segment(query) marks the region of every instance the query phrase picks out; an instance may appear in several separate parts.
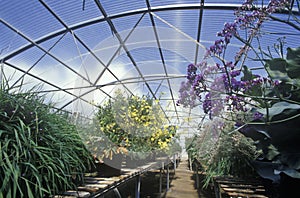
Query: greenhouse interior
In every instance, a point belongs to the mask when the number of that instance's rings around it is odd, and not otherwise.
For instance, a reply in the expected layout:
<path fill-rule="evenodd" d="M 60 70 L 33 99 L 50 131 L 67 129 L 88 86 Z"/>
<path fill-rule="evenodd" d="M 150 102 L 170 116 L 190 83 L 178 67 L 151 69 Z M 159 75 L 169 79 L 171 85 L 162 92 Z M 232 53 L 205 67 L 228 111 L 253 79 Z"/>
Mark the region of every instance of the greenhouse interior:
<path fill-rule="evenodd" d="M 175 0 L 70 0 L 66 1 L 50 0 L 0 0 L 1 31 L 0 54 L 0 165 L 0 198 L 75 198 L 79 197 L 154 198 L 224 197 L 287 198 L 300 196 L 300 90 L 300 0 Z"/>

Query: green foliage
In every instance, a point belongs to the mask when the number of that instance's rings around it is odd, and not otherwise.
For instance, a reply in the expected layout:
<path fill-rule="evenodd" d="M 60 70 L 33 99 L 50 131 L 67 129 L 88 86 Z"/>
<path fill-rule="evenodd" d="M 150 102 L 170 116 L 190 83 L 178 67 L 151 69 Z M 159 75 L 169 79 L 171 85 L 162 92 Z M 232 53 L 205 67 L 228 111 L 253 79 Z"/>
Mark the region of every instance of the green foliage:
<path fill-rule="evenodd" d="M 286 59 L 282 58 L 276 58 L 266 61 L 266 68 L 273 79 L 278 79 L 283 81 L 294 82 L 290 79 L 299 79 L 300 73 L 300 47 L 298 48 L 287 48 L 287 52 Z"/>
<path fill-rule="evenodd" d="M 263 177 L 267 177 L 275 181 L 280 178 L 277 176 L 281 171 L 292 177 L 296 178 L 300 178 L 299 170 L 300 168 L 300 153 L 299 155 L 300 147 L 299 143 L 300 141 L 300 131 L 299 127 L 300 117 L 300 105 L 286 102 L 277 102 L 267 111 L 264 109 L 259 109 L 255 111 L 263 114 L 263 116 L 260 120 L 256 120 L 252 123 L 242 129 L 241 132 L 248 137 L 250 137 L 256 141 L 257 147 L 259 149 L 263 152 L 260 160 L 264 161 L 264 171 L 260 163 L 257 163 L 257 167 L 258 171 Z M 268 172 L 277 172 L 277 174 L 269 175 Z M 267 163 L 269 164 L 267 169 Z"/>
<path fill-rule="evenodd" d="M 251 163 L 259 154 L 256 150 L 254 143 L 250 138 L 247 138 L 243 135 L 239 133 L 232 133 L 233 127 L 232 123 L 228 122 L 221 125 L 224 127 L 215 127 L 218 120 L 214 120 L 211 122 L 207 122 L 203 129 L 200 136 L 195 136 L 186 140 L 187 145 L 188 143 L 187 151 L 190 157 L 197 160 L 205 171 L 204 186 L 205 189 L 215 176 L 224 176 L 228 175 L 233 176 L 246 178 L 250 176 L 250 174 L 252 178 L 256 174 L 252 164 Z"/>
<path fill-rule="evenodd" d="M 300 101 L 300 47 L 296 48 L 287 48 L 287 54 L 285 59 L 283 58 L 277 58 L 271 59 L 266 61 L 265 67 L 271 79 L 275 80 L 279 80 L 281 82 L 278 86 L 274 88 L 274 92 L 277 97 L 282 98 L 287 98 L 294 101 Z"/>
<path fill-rule="evenodd" d="M 206 169 L 206 175 L 204 188 L 210 182 L 211 182 L 213 177 L 218 176 L 222 176 L 227 175 L 239 177 L 246 178 L 250 176 L 253 177 L 256 175 L 253 167 L 251 163 L 258 155 L 255 147 L 252 141 L 246 138 L 242 135 L 238 133 L 229 134 L 225 132 L 220 136 L 218 141 L 213 149 L 209 159 L 205 165 Z"/>
<path fill-rule="evenodd" d="M 5 83 L 0 89 L 0 182 L 0 197 L 43 197 L 55 194 L 66 190 L 75 186 L 76 182 L 82 182 L 83 178 L 83 173 L 88 167 L 91 161 L 90 154 L 79 137 L 77 128 L 69 122 L 66 116 L 55 113 L 51 110 L 50 105 L 45 105 L 43 97 L 36 95 L 38 94 L 28 92 L 22 93 L 13 92 Z"/>
<path fill-rule="evenodd" d="M 194 135 L 196 136 L 190 137 L 186 137 L 185 140 L 185 145 L 186 151 L 188 155 L 189 158 L 192 159 L 197 159 L 198 157 L 199 151 L 197 147 L 197 140 L 198 136 Z"/>
<path fill-rule="evenodd" d="M 300 179 L 300 153 L 299 155 L 300 148 L 299 144 L 300 140 L 300 128 L 299 130 L 300 115 L 300 48 L 287 48 L 287 53 L 286 58 L 274 58 L 266 61 L 265 67 L 269 75 L 272 80 L 278 80 L 278 85 L 273 87 L 269 94 L 272 98 L 265 98 L 263 102 L 270 104 L 264 108 L 252 108 L 252 114 L 261 114 L 261 118 L 250 119 L 249 124 L 240 130 L 244 135 L 251 138 L 256 141 L 257 148 L 261 150 L 262 154 L 255 164 L 259 174 L 263 177 L 271 179 L 275 181 L 279 180 L 279 173 L 284 173 L 291 177 Z"/>

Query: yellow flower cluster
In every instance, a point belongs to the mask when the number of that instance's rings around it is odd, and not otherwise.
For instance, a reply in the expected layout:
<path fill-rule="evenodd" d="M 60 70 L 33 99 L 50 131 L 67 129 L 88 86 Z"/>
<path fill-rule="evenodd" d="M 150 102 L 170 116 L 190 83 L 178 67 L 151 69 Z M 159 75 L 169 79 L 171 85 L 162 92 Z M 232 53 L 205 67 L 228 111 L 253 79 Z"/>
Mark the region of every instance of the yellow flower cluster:
<path fill-rule="evenodd" d="M 121 92 L 117 92 L 114 100 L 107 103 L 99 109 L 97 116 L 99 120 L 100 128 L 113 142 L 130 149 L 130 147 L 135 147 L 138 145 L 141 147 L 147 147 L 148 150 L 159 149 L 168 149 L 169 144 L 174 136 L 177 128 L 173 126 L 164 126 L 166 120 L 164 114 L 159 105 L 159 101 L 150 99 L 145 96 L 141 97 L 135 96 L 131 96 L 125 97 Z"/>
<path fill-rule="evenodd" d="M 157 129 L 152 135 L 150 141 L 151 139 L 152 144 L 154 144 L 154 147 L 157 147 L 162 150 L 168 150 L 169 146 L 169 144 L 174 136 L 177 128 L 174 126 L 165 125 L 163 129 Z"/>

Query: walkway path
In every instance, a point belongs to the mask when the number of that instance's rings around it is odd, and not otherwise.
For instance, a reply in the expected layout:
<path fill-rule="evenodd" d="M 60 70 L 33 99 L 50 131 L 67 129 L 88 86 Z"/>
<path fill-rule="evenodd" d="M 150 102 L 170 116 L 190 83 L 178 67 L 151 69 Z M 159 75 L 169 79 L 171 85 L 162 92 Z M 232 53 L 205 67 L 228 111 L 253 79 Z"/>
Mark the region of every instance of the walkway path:
<path fill-rule="evenodd" d="M 188 160 L 186 159 L 182 159 L 177 169 L 176 170 L 174 177 L 171 183 L 170 188 L 166 195 L 166 198 L 199 198 L 198 194 L 197 189 L 193 188 L 195 187 L 195 182 L 192 177 L 193 175 L 193 171 L 190 171 L 188 167 Z"/>

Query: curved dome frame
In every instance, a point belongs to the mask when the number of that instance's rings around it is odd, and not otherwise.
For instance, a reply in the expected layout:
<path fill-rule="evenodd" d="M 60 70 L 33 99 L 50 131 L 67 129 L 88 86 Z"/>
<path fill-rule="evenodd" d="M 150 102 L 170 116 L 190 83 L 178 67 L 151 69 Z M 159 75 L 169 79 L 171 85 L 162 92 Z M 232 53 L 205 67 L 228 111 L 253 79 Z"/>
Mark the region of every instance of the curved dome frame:
<path fill-rule="evenodd" d="M 198 120 L 201 115 L 184 110 L 176 105 L 178 90 L 174 90 L 174 82 L 178 83 L 178 80 L 184 80 L 186 63 L 181 63 L 180 74 L 170 73 L 168 68 L 178 59 L 165 52 L 164 47 L 174 44 L 174 50 L 186 50 L 185 43 L 190 42 L 189 46 L 194 45 L 189 50 L 190 62 L 197 63 L 201 58 L 201 47 L 207 47 L 213 43 L 216 37 L 211 32 L 216 33 L 224 22 L 232 17 L 233 11 L 240 5 L 240 1 L 222 1 L 218 3 L 212 0 L 188 1 L 170 0 L 166 1 L 160 5 L 158 0 L 131 1 L 129 10 L 112 13 L 111 10 L 118 8 L 107 0 L 81 1 L 68 2 L 72 8 L 68 9 L 68 5 L 59 5 L 61 1 L 39 0 L 39 2 L 21 3 L 14 0 L 7 2 L 2 1 L 0 5 L 2 12 L 0 22 L 1 33 L 10 33 L 2 37 L 7 40 L 0 47 L 1 51 L 0 58 L 3 71 L 7 67 L 12 68 L 20 73 L 12 85 L 18 85 L 20 78 L 29 77 L 49 87 L 40 91 L 46 93 L 61 92 L 70 97 L 56 108 L 61 110 L 72 111 L 69 106 L 77 101 L 91 105 L 91 101 L 83 96 L 97 90 L 102 97 L 112 97 L 112 90 L 106 91 L 107 87 L 119 85 L 132 94 L 130 84 L 143 85 L 148 93 L 154 98 L 171 103 L 172 108 L 168 110 L 162 105 L 163 109 L 168 120 L 173 123 L 178 124 L 182 123 L 182 117 L 193 117 Z M 151 54 L 154 58 L 148 61 L 158 61 L 163 71 L 160 75 L 156 74 L 147 74 L 139 69 L 148 55 L 134 56 L 128 46 L 134 44 L 129 41 L 134 31 L 142 27 L 151 27 L 151 33 L 157 50 Z M 87 83 L 80 86 L 63 86 L 50 79 L 40 70 L 44 67 L 41 62 L 47 63 L 46 59 L 56 63 L 58 68 L 65 68 L 64 72 L 77 77 Z M 111 65 L 121 53 L 126 54 L 128 59 L 123 61 L 135 69 L 137 76 L 121 77 L 116 75 Z M 94 80 L 90 80 L 89 76 L 85 74 L 82 66 L 89 55 L 94 62 L 100 65 L 102 70 Z M 112 41 L 111 57 L 105 61 L 100 52 L 95 51 L 96 42 L 103 42 L 111 36 Z M 19 17 L 41 12 L 41 20 L 37 19 L 23 24 L 22 19 L 17 20 L 11 10 L 18 10 L 21 14 L 16 15 Z M 38 36 L 30 36 L 30 28 L 38 30 L 39 22 L 49 23 L 49 31 L 44 28 L 44 33 Z M 168 28 L 174 32 L 170 37 L 172 41 L 166 42 L 167 39 L 162 39 L 160 27 Z M 68 12 L 76 17 L 76 12 L 85 19 L 79 20 L 75 23 L 70 22 L 72 17 L 67 17 Z M 159 96 L 161 87 L 164 82 L 168 98 L 163 99 Z M 65 59 L 59 50 L 59 46 L 64 50 L 70 49 L 69 60 Z M 90 18 L 80 13 L 80 7 L 84 11 L 89 9 Z M 99 82 L 108 75 L 110 80 L 104 84 Z M 269 32 L 281 34 L 277 26 Z M 120 7 L 129 4 L 125 1 L 120 1 Z M 29 63 L 23 63 L 20 59 L 26 57 Z M 296 34 L 289 39 L 294 40 L 298 35 Z M 152 86 L 151 82 L 156 82 L 157 87 Z M 220 17 L 211 18 L 216 14 L 220 14 Z M 35 57 L 31 59 L 30 49 Z M 11 42 L 16 42 L 15 46 L 11 46 Z M 21 6 L 26 3 L 26 10 Z M 128 23 L 128 27 L 124 24 L 124 20 Z M 64 47 L 65 42 L 70 46 Z M 145 6 L 133 7 L 141 4 Z M 299 10 L 294 12 L 299 15 Z M 293 34 L 286 31 L 285 34 Z M 78 9 L 74 10 L 75 4 Z M 79 94 L 75 91 L 81 90 Z M 40 69 L 34 72 L 35 68 Z M 93 32 L 91 37 L 89 32 Z M 93 43 L 93 39 L 98 41 Z M 48 67 L 46 71 L 51 71 Z M 109 47 L 106 43 L 105 47 Z M 38 75 L 40 71 L 42 75 Z"/>

